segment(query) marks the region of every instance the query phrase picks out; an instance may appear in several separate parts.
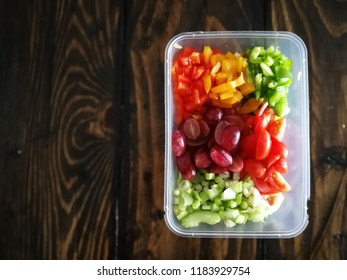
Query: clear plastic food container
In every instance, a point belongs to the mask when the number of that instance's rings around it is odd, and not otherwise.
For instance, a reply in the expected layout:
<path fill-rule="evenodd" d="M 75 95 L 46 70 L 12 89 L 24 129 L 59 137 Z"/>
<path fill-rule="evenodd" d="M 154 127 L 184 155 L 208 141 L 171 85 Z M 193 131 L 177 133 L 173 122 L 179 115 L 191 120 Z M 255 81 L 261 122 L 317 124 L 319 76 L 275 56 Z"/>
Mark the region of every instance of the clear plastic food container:
<path fill-rule="evenodd" d="M 181 33 L 171 39 L 166 48 L 165 57 L 165 156 L 164 202 L 165 221 L 169 229 L 174 233 L 180 236 L 189 237 L 269 238 L 291 238 L 301 234 L 308 224 L 307 204 L 310 197 L 310 157 L 309 134 L 309 103 L 307 50 L 303 41 L 296 35 L 290 32 L 262 31 L 227 31 L 225 32 L 201 32 Z M 243 225 L 237 225 L 229 229 L 222 222 L 215 225 L 200 224 L 198 227 L 184 228 L 177 219 L 173 211 L 174 198 L 173 193 L 178 172 L 175 166 L 175 161 L 172 151 L 171 135 L 174 128 L 174 106 L 172 90 L 171 71 L 173 61 L 182 47 L 191 47 L 201 51 L 206 44 L 214 49 L 219 49 L 224 53 L 228 51 L 243 53 L 246 49 L 256 46 L 262 46 L 266 47 L 273 45 L 281 50 L 292 62 L 292 69 L 293 79 L 289 89 L 288 101 L 291 112 L 286 116 L 287 124 L 284 141 L 287 145 L 289 150 L 288 161 L 288 173 L 283 176 L 292 187 L 291 191 L 284 194 L 285 198 L 283 203 L 278 211 L 271 215 L 262 222 L 253 222 L 249 221 Z"/>

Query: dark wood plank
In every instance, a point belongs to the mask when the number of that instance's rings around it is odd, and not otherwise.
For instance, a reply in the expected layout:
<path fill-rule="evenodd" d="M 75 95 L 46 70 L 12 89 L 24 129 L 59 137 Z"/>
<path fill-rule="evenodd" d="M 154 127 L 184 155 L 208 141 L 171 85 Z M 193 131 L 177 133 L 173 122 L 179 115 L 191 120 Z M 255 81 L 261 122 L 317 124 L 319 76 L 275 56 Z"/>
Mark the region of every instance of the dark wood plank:
<path fill-rule="evenodd" d="M 113 119 L 111 124 L 110 119 L 119 94 L 117 57 L 119 42 L 119 1 L 40 1 L 0 1 L 0 151 L 0 259 L 102 259 L 115 257 L 115 190 L 113 180 L 117 175 L 113 163 L 117 154 L 114 143 L 118 142 L 117 124 L 119 120 Z"/>
<path fill-rule="evenodd" d="M 130 140 L 129 144 L 130 158 L 129 172 L 130 182 L 128 210 L 126 229 L 125 247 L 121 257 L 139 259 L 207 259 L 242 258 L 253 259 L 257 257 L 257 242 L 253 240 L 201 239 L 190 239 L 177 237 L 167 228 L 163 219 L 164 151 L 164 53 L 166 45 L 173 36 L 180 32 L 202 30 L 236 30 L 263 29 L 264 25 L 263 11 L 264 5 L 263 1 L 206 1 L 203 6 L 201 1 L 127 1 L 127 36 L 126 47 L 129 51 L 130 76 L 127 92 L 129 92 L 130 130 Z"/>
<path fill-rule="evenodd" d="M 306 231 L 297 238 L 288 240 L 273 240 L 265 242 L 266 257 L 272 259 L 346 259 L 347 245 L 346 241 L 347 235 L 347 202 L 346 198 L 347 176 L 346 170 L 347 164 L 347 115 L 346 111 L 347 101 L 346 95 L 347 91 L 346 75 L 347 47 L 347 1 L 326 1 L 322 0 L 308 1 L 274 1 L 270 1 L 268 14 L 271 21 L 267 23 L 267 28 L 292 31 L 297 34 L 305 41 L 308 50 L 309 60 L 311 143 L 311 164 L 312 168 L 311 177 L 311 199 L 309 211 L 309 225 Z"/>

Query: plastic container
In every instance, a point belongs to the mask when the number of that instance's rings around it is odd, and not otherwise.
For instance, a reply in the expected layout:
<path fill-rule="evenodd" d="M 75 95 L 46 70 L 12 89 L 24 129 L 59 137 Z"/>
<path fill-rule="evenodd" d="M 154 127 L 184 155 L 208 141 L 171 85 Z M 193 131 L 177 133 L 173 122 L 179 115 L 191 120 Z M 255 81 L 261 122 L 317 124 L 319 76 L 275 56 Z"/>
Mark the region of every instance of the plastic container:
<path fill-rule="evenodd" d="M 290 32 L 252 31 L 230 31 L 225 32 L 202 32 L 182 33 L 171 39 L 166 48 L 165 57 L 165 178 L 164 202 L 165 220 L 168 227 L 172 232 L 180 236 L 189 237 L 271 238 L 291 238 L 300 234 L 306 227 L 308 223 L 307 205 L 310 195 L 310 158 L 309 135 L 309 108 L 307 50 L 303 41 L 296 35 Z M 181 47 L 189 46 L 201 51 L 205 45 L 220 49 L 224 53 L 228 51 L 242 53 L 248 48 L 259 45 L 266 47 L 273 45 L 279 48 L 293 62 L 292 67 L 293 80 L 289 89 L 288 102 L 291 110 L 287 117 L 287 126 L 284 141 L 289 149 L 288 162 L 289 171 L 283 176 L 292 187 L 292 191 L 285 193 L 285 199 L 279 210 L 267 218 L 264 222 L 254 223 L 250 221 L 243 225 L 238 225 L 231 228 L 226 228 L 223 222 L 212 226 L 204 224 L 191 228 L 184 228 L 176 218 L 173 209 L 173 189 L 175 185 L 177 173 L 174 158 L 171 151 L 171 134 L 174 127 L 173 115 L 174 111 L 174 105 L 172 92 L 171 71 L 172 63 Z"/>

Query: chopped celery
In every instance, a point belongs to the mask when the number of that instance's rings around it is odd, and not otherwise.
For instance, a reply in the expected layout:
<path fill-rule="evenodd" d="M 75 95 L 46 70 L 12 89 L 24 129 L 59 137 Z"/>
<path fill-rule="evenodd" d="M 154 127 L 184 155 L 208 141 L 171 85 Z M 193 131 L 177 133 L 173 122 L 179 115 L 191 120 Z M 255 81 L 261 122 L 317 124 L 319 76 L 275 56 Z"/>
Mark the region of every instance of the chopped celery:
<path fill-rule="evenodd" d="M 187 228 L 192 227 L 198 226 L 201 223 L 206 223 L 210 225 L 212 225 L 216 224 L 220 222 L 220 218 L 219 214 L 215 212 L 202 211 L 198 211 L 190 214 L 182 219 L 182 225 Z"/>
<path fill-rule="evenodd" d="M 215 178 L 215 174 L 213 173 L 205 173 L 205 179 L 208 180 L 213 180 Z"/>
<path fill-rule="evenodd" d="M 254 186 L 253 181 L 248 176 L 241 181 L 229 178 L 230 176 L 223 176 L 212 173 L 205 173 L 199 172 L 204 176 L 199 176 L 200 179 L 193 184 L 189 181 L 185 180 L 178 176 L 177 185 L 173 192 L 174 198 L 174 203 L 173 207 L 174 213 L 183 226 L 187 228 L 197 226 L 201 223 L 206 223 L 212 225 L 220 222 L 224 222 L 225 226 L 229 228 L 239 224 L 244 224 L 249 220 L 255 222 L 261 222 L 271 214 L 277 211 L 283 200 L 283 195 L 276 195 L 271 197 L 272 201 L 272 205 L 264 198 Z"/>
<path fill-rule="evenodd" d="M 226 188 L 228 189 L 225 189 L 221 195 L 221 198 L 219 199 L 224 200 L 231 200 L 236 198 L 236 193 L 233 189 L 229 188 Z"/>

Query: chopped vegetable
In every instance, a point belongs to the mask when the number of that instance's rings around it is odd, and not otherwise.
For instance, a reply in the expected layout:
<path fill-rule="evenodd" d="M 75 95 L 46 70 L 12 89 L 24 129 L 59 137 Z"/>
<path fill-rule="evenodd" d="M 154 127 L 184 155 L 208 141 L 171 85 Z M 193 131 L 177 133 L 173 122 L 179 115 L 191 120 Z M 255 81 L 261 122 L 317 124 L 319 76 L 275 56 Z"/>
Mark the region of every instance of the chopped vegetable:
<path fill-rule="evenodd" d="M 221 175 L 209 173 L 208 177 L 210 180 L 206 181 L 201 170 L 199 185 L 206 185 L 203 189 L 196 190 L 194 186 L 185 180 L 180 175 L 177 182 L 177 186 L 174 190 L 175 201 L 174 206 L 174 211 L 177 218 L 185 228 L 195 227 L 202 223 L 206 223 L 210 225 L 214 225 L 222 221 L 226 227 L 232 227 L 238 224 L 244 224 L 249 220 L 255 222 L 261 222 L 279 207 L 283 200 L 280 193 L 263 197 L 254 185 L 253 181 L 248 177 L 241 181 L 229 178 L 225 178 Z"/>
<path fill-rule="evenodd" d="M 288 172 L 288 149 L 283 140 L 285 135 L 286 121 L 284 116 L 290 112 L 287 97 L 292 79 L 291 68 L 293 63 L 273 45 L 266 49 L 260 45 L 248 50 L 243 54 L 229 52 L 223 53 L 206 45 L 202 51 L 187 47 L 178 54 L 172 65 L 173 99 L 175 103 L 175 117 L 176 127 L 172 134 L 172 151 L 178 171 L 177 181 L 173 193 L 175 199 L 173 209 L 178 220 L 186 228 L 198 226 L 202 223 L 212 225 L 223 222 L 227 228 L 250 221 L 260 222 L 279 209 L 284 198 L 283 193 L 290 191 L 291 187 L 282 175 Z"/>
<path fill-rule="evenodd" d="M 246 52 L 249 58 L 246 72 L 249 80 L 254 82 L 255 88 L 254 97 L 257 99 L 261 97 L 267 99 L 271 108 L 274 108 L 277 116 L 282 117 L 288 114 L 290 110 L 288 106 L 287 99 L 288 89 L 292 81 L 292 75 L 290 71 L 292 66 L 292 61 L 277 49 L 272 46 L 265 50 L 265 48 L 258 46 L 248 50 Z"/>

